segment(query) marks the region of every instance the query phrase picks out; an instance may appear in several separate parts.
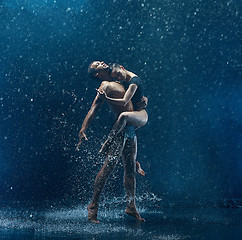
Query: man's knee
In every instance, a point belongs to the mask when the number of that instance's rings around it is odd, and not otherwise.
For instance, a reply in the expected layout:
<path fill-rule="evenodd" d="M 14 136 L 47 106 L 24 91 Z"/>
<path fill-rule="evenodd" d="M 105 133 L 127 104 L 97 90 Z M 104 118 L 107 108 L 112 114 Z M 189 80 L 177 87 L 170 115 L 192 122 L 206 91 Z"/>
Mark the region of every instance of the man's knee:
<path fill-rule="evenodd" d="M 115 162 L 108 161 L 107 160 L 105 164 L 99 173 L 98 174 L 99 177 L 105 177 L 109 175 L 113 170 L 115 165 Z"/>

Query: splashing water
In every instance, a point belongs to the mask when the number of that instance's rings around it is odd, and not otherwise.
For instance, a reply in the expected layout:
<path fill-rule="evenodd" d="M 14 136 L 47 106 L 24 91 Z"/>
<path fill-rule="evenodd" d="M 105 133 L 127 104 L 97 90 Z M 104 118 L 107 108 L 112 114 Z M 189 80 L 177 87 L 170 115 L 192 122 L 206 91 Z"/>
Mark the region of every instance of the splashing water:
<path fill-rule="evenodd" d="M 47 209 L 25 208 L 5 208 L 0 210 L 0 236 L 12 234 L 14 239 L 15 235 L 34 235 L 34 239 L 40 240 L 48 237 L 57 239 L 66 237 L 68 239 L 72 238 L 85 239 L 136 239 L 139 237 L 149 240 L 153 239 L 162 240 L 201 239 L 201 233 L 203 236 L 214 234 L 214 228 L 216 228 L 217 234 L 224 232 L 224 226 L 227 226 L 226 232 L 242 234 L 242 213 L 241 209 L 201 208 L 185 208 L 174 207 L 158 208 L 153 206 L 155 206 L 163 201 L 152 193 L 145 193 L 137 198 L 138 210 L 146 220 L 146 223 L 141 223 L 130 217 L 125 215 L 124 211 L 125 207 L 125 197 L 118 197 L 111 199 L 105 199 L 100 205 L 98 213 L 98 218 L 101 224 L 93 224 L 87 221 L 87 215 L 86 204 L 71 208 L 55 208 Z"/>

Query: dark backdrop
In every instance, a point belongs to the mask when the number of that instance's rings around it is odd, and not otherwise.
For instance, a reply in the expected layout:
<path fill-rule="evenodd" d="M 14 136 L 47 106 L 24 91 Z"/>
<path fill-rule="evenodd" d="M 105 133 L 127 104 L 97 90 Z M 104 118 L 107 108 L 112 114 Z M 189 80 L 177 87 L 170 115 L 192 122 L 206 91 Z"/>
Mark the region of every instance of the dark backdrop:
<path fill-rule="evenodd" d="M 89 141 L 84 143 L 80 152 L 75 152 L 75 145 L 78 140 L 77 136 L 83 120 L 95 96 L 98 83 L 90 81 L 86 75 L 88 64 L 94 60 L 117 62 L 139 75 L 144 81 L 146 95 L 149 99 L 149 123 L 137 132 L 139 149 L 138 158 L 147 172 L 146 179 L 138 179 L 138 191 L 154 193 L 165 201 L 185 202 L 212 201 L 235 198 L 242 198 L 242 139 L 241 36 L 241 5 L 240 1 L 170 0 L 117 0 L 93 1 L 85 0 L 41 1 L 37 0 L 29 1 L 2 0 L 0 4 L 0 179 L 0 200 L 7 201 L 11 200 L 26 201 L 52 200 L 59 201 L 66 200 L 87 202 L 91 195 L 94 177 L 100 168 L 103 160 L 97 153 L 113 122 L 112 114 L 105 105 L 87 133 Z M 122 179 L 122 167 L 118 166 L 107 185 L 106 196 L 123 196 Z"/>

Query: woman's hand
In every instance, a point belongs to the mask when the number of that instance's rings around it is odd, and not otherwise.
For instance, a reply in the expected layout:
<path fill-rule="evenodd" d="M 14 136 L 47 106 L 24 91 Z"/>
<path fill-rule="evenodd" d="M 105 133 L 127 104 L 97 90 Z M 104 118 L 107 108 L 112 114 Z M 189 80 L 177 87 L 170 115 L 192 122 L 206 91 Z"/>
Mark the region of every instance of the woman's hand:
<path fill-rule="evenodd" d="M 88 139 L 86 135 L 83 131 L 80 131 L 79 134 L 79 142 L 76 147 L 76 151 L 78 151 L 83 140 L 84 137 L 85 140 L 89 140 Z"/>
<path fill-rule="evenodd" d="M 144 96 L 143 96 L 141 100 L 139 101 L 141 102 L 137 102 L 136 105 L 138 108 L 138 110 L 145 109 L 147 107 L 148 103 L 148 98 Z"/>
<path fill-rule="evenodd" d="M 105 100 L 107 97 L 107 95 L 105 91 L 103 90 L 96 89 L 98 94 L 98 97 L 103 100 Z"/>

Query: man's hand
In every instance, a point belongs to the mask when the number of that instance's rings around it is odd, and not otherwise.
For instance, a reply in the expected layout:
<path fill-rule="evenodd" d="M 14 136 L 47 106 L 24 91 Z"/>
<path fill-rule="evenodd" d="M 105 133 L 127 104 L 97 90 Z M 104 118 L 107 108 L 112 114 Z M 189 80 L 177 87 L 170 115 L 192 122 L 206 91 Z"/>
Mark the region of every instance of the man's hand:
<path fill-rule="evenodd" d="M 140 102 L 139 102 L 135 105 L 139 108 L 137 109 L 143 109 L 147 107 L 148 103 L 148 98 L 144 96 L 143 96 Z"/>
<path fill-rule="evenodd" d="M 79 151 L 80 146 L 83 140 L 84 137 L 85 140 L 89 140 L 88 139 L 86 135 L 83 131 L 80 131 L 79 134 L 79 142 L 76 147 L 76 151 Z"/>

